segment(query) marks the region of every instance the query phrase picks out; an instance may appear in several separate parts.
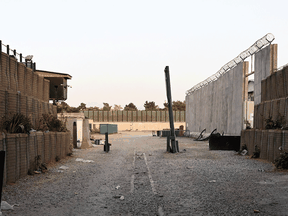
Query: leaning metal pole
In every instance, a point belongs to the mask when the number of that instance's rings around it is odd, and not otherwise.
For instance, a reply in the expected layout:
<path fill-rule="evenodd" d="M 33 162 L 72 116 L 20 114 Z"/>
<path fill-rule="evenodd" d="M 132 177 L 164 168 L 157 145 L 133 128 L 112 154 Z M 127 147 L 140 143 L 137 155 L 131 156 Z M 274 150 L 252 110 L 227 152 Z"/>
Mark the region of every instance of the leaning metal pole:
<path fill-rule="evenodd" d="M 168 149 L 168 144 L 167 145 L 167 151 L 170 148 L 170 152 L 174 153 L 179 152 L 178 143 L 178 141 L 176 141 L 175 133 L 173 116 L 172 103 L 171 90 L 170 79 L 169 70 L 169 66 L 166 66 L 164 72 L 165 72 L 166 88 L 168 103 L 169 112 L 170 130 L 170 139 L 168 138 L 169 140 L 171 140 L 171 149 L 170 147 L 170 141 L 166 140 L 168 141 L 166 142 L 168 143 L 169 142 L 169 148 Z"/>

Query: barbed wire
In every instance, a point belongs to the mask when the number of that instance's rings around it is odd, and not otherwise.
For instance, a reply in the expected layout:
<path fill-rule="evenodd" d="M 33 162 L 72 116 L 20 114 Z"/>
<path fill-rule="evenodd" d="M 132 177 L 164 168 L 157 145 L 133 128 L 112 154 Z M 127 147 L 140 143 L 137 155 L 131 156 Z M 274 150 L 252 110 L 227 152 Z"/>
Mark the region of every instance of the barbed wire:
<path fill-rule="evenodd" d="M 214 74 L 203 81 L 197 84 L 190 89 L 186 91 L 186 95 L 190 95 L 191 94 L 195 91 L 209 84 L 210 83 L 215 81 L 222 76 L 235 67 L 240 63 L 244 61 L 246 58 L 255 54 L 268 45 L 272 43 L 272 42 L 275 38 L 273 34 L 269 33 L 263 37 L 258 40 L 251 46 L 247 49 L 239 54 L 239 55 L 229 62 L 224 65 L 221 69 Z"/>

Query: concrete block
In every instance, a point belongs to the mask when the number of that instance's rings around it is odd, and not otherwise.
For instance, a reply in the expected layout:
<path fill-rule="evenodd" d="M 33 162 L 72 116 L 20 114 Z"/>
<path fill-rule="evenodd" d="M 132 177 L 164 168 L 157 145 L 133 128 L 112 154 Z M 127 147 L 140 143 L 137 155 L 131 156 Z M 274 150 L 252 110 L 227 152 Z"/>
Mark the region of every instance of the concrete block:
<path fill-rule="evenodd" d="M 98 118 L 99 122 L 103 122 L 103 111 L 98 111 L 99 113 L 99 120 Z M 119 117 L 119 116 L 118 115 L 118 117 Z"/>
<path fill-rule="evenodd" d="M 156 111 L 152 111 L 151 114 L 151 120 L 152 122 L 156 122 L 157 118 L 156 113 Z"/>
<path fill-rule="evenodd" d="M 117 115 L 117 111 L 112 111 L 112 120 L 113 122 L 117 122 L 118 120 Z M 96 121 L 95 119 L 94 121 Z"/>
<path fill-rule="evenodd" d="M 127 122 L 128 120 L 128 115 L 127 111 L 122 111 L 123 119 L 122 120 L 123 122 Z"/>
<path fill-rule="evenodd" d="M 108 114 L 108 121 L 111 122 L 112 122 L 112 111 L 109 111 Z"/>
<path fill-rule="evenodd" d="M 147 122 L 151 122 L 152 120 L 152 111 L 146 111 L 146 120 Z"/>
<path fill-rule="evenodd" d="M 142 118 L 142 122 L 147 122 L 147 114 L 146 116 L 147 112 L 145 111 L 141 111 Z"/>
<path fill-rule="evenodd" d="M 137 113 L 137 122 L 142 122 L 142 112 L 140 111 L 136 111 Z"/>
<path fill-rule="evenodd" d="M 123 111 L 117 111 L 117 114 L 118 122 L 122 122 L 123 120 L 123 113 L 122 115 Z"/>
<path fill-rule="evenodd" d="M 132 115 L 132 111 L 127 111 L 127 114 L 128 122 L 132 122 L 132 118 L 133 120 Z"/>
<path fill-rule="evenodd" d="M 132 122 L 136 122 L 137 120 L 137 111 L 131 111 L 131 120 Z"/>
<path fill-rule="evenodd" d="M 110 111 L 103 111 L 103 121 L 106 122 L 108 121 L 108 112 Z"/>

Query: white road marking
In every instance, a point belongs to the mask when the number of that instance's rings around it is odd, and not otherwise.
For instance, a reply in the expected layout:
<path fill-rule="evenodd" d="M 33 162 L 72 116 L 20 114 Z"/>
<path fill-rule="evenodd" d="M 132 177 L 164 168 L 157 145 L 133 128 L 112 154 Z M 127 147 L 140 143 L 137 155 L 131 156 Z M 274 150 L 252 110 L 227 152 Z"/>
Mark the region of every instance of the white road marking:
<path fill-rule="evenodd" d="M 133 193 L 134 191 L 134 180 L 135 178 L 134 173 L 131 177 L 131 183 L 130 181 L 131 186 L 130 193 Z M 135 160 L 136 150 L 134 150 L 133 163 L 132 162 L 133 172 L 135 168 Z"/>
<path fill-rule="evenodd" d="M 159 206 L 158 211 L 158 215 L 160 216 L 164 216 L 164 212 L 161 206 Z"/>
<path fill-rule="evenodd" d="M 133 193 L 134 191 L 134 181 L 135 177 L 133 174 L 131 177 L 131 186 L 130 193 Z"/>
<path fill-rule="evenodd" d="M 148 174 L 152 190 L 155 195 L 157 194 L 154 184 L 154 182 L 151 175 L 150 170 L 148 166 L 147 159 L 145 153 L 143 153 L 146 166 L 147 166 Z"/>

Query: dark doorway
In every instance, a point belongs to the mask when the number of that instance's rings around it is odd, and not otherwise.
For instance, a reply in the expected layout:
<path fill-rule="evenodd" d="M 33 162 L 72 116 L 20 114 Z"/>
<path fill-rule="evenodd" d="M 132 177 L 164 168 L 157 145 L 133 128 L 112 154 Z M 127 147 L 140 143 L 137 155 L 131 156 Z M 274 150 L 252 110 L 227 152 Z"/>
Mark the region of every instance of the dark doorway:
<path fill-rule="evenodd" d="M 77 148 L 77 125 L 75 121 L 73 124 L 73 148 Z"/>

